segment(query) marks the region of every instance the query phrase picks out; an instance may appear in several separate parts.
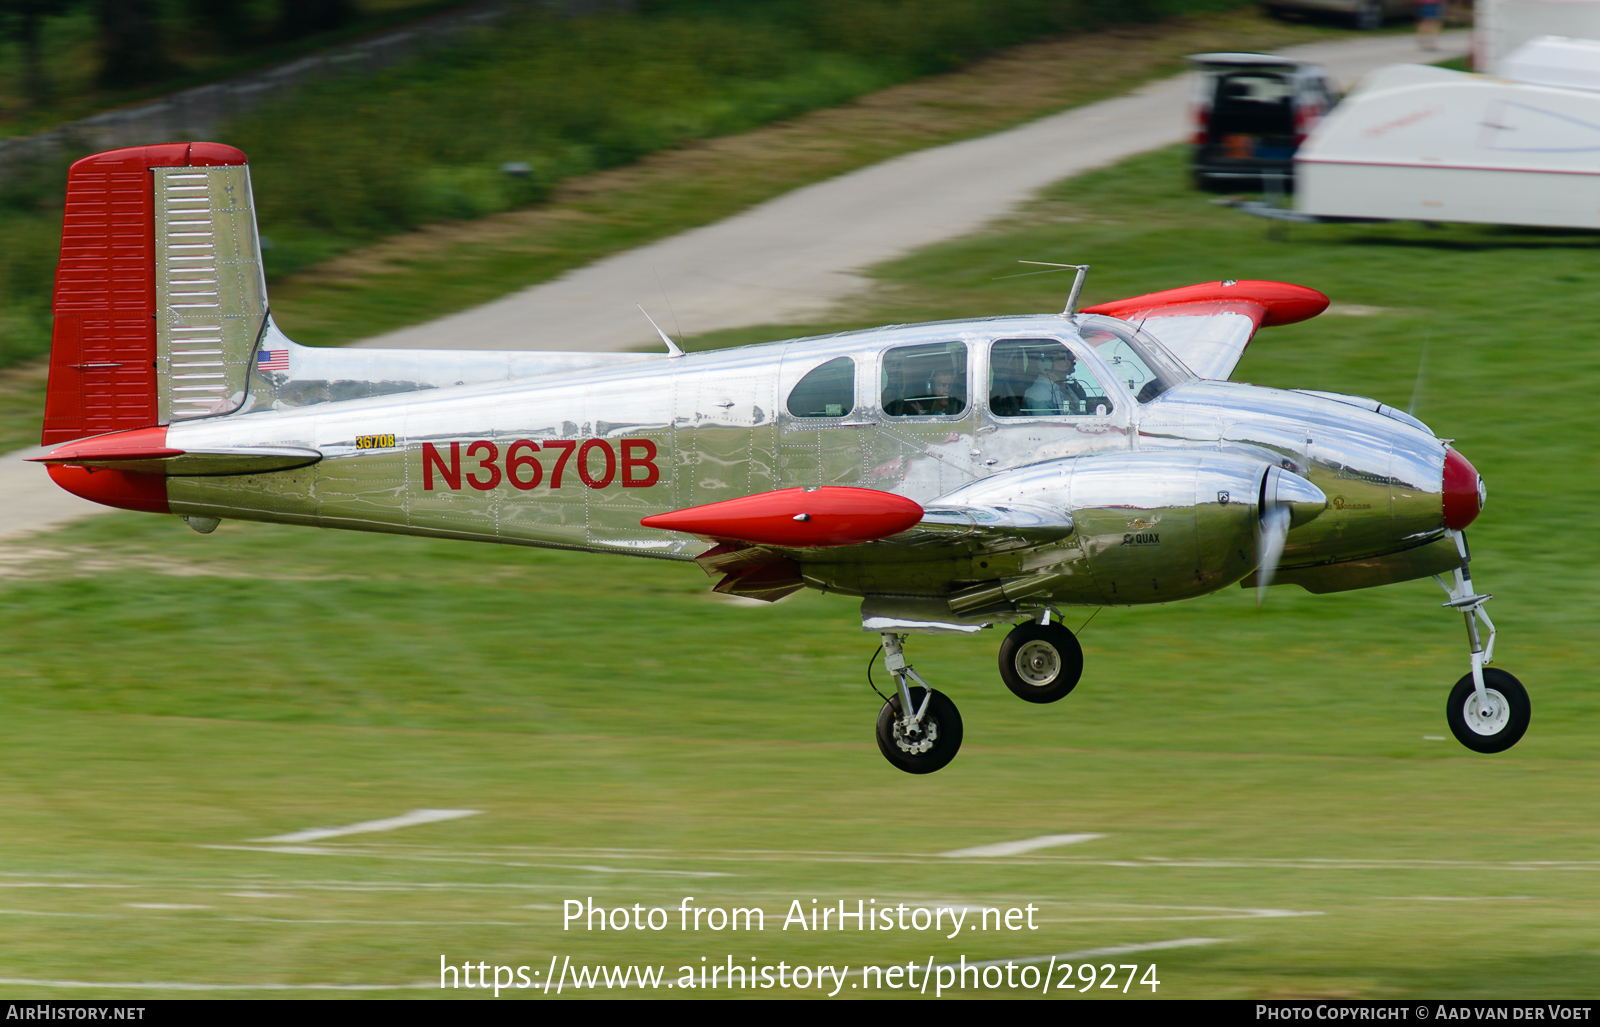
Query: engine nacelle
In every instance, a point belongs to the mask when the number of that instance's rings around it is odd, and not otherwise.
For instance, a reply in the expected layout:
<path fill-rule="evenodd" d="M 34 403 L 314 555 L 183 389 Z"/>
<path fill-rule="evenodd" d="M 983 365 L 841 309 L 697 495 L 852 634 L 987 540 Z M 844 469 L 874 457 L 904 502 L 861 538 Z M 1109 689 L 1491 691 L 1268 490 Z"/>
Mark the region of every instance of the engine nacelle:
<path fill-rule="evenodd" d="M 978 482 L 942 499 L 939 503 L 979 505 L 1021 503 L 1069 511 L 1076 529 L 1071 540 L 1031 556 L 1023 576 L 1010 578 L 999 591 L 1008 601 L 1058 602 L 1118 605 L 1179 600 L 1207 594 L 1240 581 L 1255 569 L 1262 484 L 1273 469 L 1257 461 L 1223 454 L 1160 451 L 1095 455 L 1041 465 Z M 1304 480 L 1278 469 L 1272 483 L 1275 496 L 1292 490 L 1276 477 Z"/>

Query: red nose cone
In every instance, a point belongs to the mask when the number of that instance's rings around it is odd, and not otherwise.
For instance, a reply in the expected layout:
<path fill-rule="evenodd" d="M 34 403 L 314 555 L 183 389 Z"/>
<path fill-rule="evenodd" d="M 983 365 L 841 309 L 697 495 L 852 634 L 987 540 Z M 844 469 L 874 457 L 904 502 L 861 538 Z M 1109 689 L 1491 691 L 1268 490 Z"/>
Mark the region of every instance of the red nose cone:
<path fill-rule="evenodd" d="M 1446 455 L 1443 471 L 1442 501 L 1444 525 L 1452 530 L 1463 530 L 1475 520 L 1482 508 L 1486 495 L 1486 490 L 1481 477 L 1467 459 L 1454 449 L 1449 449 Z"/>

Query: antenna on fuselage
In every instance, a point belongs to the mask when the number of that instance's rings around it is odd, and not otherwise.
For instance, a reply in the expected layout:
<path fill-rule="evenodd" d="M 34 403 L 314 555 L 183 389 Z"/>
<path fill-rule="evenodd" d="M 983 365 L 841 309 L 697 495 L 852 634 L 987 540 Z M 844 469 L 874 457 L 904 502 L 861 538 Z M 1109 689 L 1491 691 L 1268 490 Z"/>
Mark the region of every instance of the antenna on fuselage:
<path fill-rule="evenodd" d="M 1062 314 L 1069 317 L 1076 313 L 1076 308 L 1090 265 L 1066 264 L 1027 260 L 1018 260 L 1019 263 L 1047 266 L 1051 271 L 1031 272 L 1008 276 L 1001 276 L 1002 278 L 1019 277 L 1034 274 L 1052 273 L 1056 271 L 1069 270 L 1077 271 Z"/>
<path fill-rule="evenodd" d="M 657 331 L 668 350 L 668 358 L 684 357 L 684 352 L 660 327 L 640 304 L 636 304 L 652 326 Z"/>

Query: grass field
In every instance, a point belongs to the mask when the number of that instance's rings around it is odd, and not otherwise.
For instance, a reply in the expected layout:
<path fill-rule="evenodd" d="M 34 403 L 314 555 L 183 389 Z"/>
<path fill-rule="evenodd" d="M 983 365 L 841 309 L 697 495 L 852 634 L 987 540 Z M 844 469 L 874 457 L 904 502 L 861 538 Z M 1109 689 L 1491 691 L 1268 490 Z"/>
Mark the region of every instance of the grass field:
<path fill-rule="evenodd" d="M 0 992 L 7 995 L 370 994 L 247 990 L 265 985 L 423 985 L 371 994 L 434 996 L 440 959 L 529 966 L 648 963 L 668 970 L 710 962 L 879 965 L 1073 954 L 1067 962 L 1156 964 L 1160 997 L 1593 997 L 1600 916 L 1600 706 L 1587 656 L 1598 598 L 1593 390 L 1600 371 L 1586 310 L 1596 281 L 1596 235 L 1406 225 L 1290 228 L 1285 239 L 1182 188 L 1181 154 L 1170 150 L 1060 185 L 1010 223 L 879 269 L 883 289 L 839 325 L 1042 309 L 1059 305 L 1064 275 L 1002 280 L 1017 258 L 1092 262 L 1088 301 L 1225 276 L 1286 278 L 1328 291 L 1334 312 L 1258 338 L 1236 378 L 1366 394 L 1406 407 L 1428 344 L 1417 413 L 1458 444 L 1489 481 L 1489 505 L 1472 532 L 1477 580 L 1502 631 L 1498 663 L 1528 684 L 1535 711 L 1529 735 L 1510 753 L 1476 757 L 1445 737 L 1443 698 L 1466 664 L 1461 625 L 1431 581 L 1319 598 L 1285 585 L 1260 613 L 1242 589 L 1167 608 L 1103 610 L 1082 633 L 1088 668 L 1077 691 L 1054 707 L 1028 707 L 998 685 L 994 635 L 913 641 L 916 666 L 961 705 L 968 741 L 953 765 L 924 779 L 893 772 L 874 748 L 864 666 L 876 640 L 860 632 L 851 600 L 807 594 L 762 607 L 721 602 L 692 566 L 233 523 L 201 538 L 171 519 L 119 513 L 0 549 L 0 713 L 9 729 L 0 794 Z M 1035 931 L 803 933 L 780 928 L 792 900 L 1039 908 Z M 562 932 L 562 902 L 591 897 L 604 906 L 762 906 L 765 932 L 664 931 Z M 294 845 L 257 840 L 416 809 L 479 809 L 465 819 Z M 1102 837 L 1014 856 L 940 856 L 969 847 L 1069 832 Z M 228 986 L 228 991 L 89 989 L 72 982 Z M 793 334 L 804 325 L 699 339 L 703 345 Z"/>

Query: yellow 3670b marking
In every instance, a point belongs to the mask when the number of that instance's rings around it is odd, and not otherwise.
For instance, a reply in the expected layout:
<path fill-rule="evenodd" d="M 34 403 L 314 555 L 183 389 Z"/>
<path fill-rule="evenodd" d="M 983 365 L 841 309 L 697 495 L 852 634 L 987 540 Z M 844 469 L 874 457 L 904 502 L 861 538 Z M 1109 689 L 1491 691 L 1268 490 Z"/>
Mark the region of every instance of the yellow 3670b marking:
<path fill-rule="evenodd" d="M 392 448 L 396 446 L 396 438 L 394 434 L 358 435 L 355 440 L 355 448 L 362 449 Z"/>

